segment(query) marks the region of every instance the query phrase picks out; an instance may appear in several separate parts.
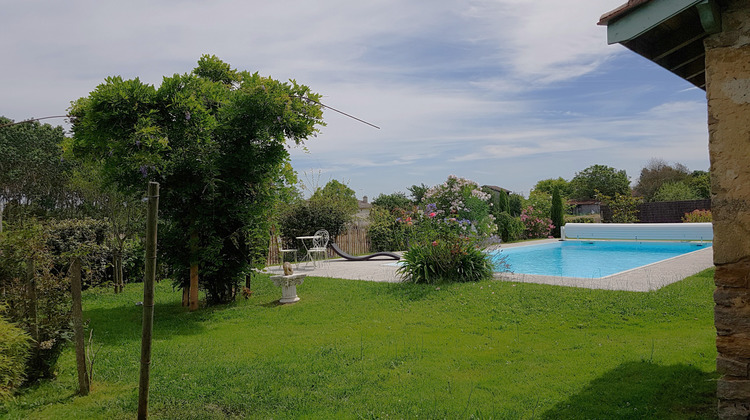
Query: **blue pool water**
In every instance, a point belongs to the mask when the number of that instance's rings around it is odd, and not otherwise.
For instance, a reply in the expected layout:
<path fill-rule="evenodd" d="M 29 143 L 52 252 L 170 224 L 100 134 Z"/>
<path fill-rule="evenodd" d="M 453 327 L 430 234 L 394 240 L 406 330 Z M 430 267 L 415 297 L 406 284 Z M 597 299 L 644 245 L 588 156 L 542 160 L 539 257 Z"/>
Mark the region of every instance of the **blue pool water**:
<path fill-rule="evenodd" d="M 492 252 L 493 260 L 497 262 L 503 256 L 507 257 L 506 261 L 510 266 L 510 271 L 514 273 L 568 277 L 599 278 L 660 261 L 687 253 L 710 247 L 710 243 L 633 242 L 585 241 L 563 241 L 552 243 L 508 248 Z"/>

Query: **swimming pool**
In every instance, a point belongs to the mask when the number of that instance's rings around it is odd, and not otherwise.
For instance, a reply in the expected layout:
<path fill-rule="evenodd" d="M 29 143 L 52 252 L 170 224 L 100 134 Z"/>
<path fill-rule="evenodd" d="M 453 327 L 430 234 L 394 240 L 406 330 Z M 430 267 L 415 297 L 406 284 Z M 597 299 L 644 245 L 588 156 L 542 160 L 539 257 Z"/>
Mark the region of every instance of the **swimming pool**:
<path fill-rule="evenodd" d="M 711 243 L 659 242 L 623 242 L 601 241 L 561 241 L 553 243 L 514 247 L 491 252 L 493 260 L 497 262 L 503 256 L 507 257 L 506 261 L 510 266 L 510 271 L 514 273 L 565 277 L 600 278 L 710 247 Z"/>

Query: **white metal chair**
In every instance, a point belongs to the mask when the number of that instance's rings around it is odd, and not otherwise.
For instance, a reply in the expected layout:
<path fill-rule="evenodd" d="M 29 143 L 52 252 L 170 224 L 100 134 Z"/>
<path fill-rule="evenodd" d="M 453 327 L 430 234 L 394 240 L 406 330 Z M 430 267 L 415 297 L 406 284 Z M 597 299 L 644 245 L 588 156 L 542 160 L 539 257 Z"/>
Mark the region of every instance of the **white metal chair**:
<path fill-rule="evenodd" d="M 294 255 L 294 260 L 297 267 L 298 269 L 299 265 L 297 251 L 299 250 L 295 249 L 284 249 L 283 247 L 283 243 L 282 238 L 279 234 L 277 237 L 278 252 L 279 251 L 281 258 L 281 262 L 283 265 L 284 259 L 284 255 L 288 253 L 293 253 Z"/>
<path fill-rule="evenodd" d="M 312 242 L 313 246 L 308 249 L 308 256 L 311 261 L 313 261 L 313 265 L 315 265 L 315 255 L 320 253 L 321 257 L 321 262 L 325 260 L 327 256 L 327 246 L 330 238 L 329 233 L 325 230 L 318 230 L 314 235 Z"/>

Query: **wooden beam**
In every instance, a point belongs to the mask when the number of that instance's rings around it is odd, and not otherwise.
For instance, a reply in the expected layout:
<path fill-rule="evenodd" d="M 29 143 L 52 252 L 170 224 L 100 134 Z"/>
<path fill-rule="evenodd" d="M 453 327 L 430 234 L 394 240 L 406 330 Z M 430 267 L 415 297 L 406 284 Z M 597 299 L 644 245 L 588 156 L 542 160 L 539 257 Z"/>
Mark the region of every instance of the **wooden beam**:
<path fill-rule="evenodd" d="M 665 21 L 691 7 L 703 1 L 704 0 L 662 0 L 648 2 L 616 20 L 607 24 L 607 38 L 608 44 L 620 43 L 624 41 L 632 40 L 646 32 L 656 27 Z"/>

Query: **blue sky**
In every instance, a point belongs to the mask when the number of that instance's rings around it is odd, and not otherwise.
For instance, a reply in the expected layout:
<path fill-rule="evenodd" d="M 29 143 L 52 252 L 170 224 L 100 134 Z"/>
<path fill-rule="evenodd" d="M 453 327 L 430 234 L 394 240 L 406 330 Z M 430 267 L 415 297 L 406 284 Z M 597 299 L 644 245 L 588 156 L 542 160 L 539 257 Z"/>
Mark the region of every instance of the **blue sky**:
<path fill-rule="evenodd" d="M 108 76 L 139 77 L 148 83 L 159 84 L 162 76 L 191 71 L 201 54 L 215 54 L 238 69 L 254 71 L 282 80 L 295 79 L 322 94 L 324 103 L 382 127 L 378 130 L 327 110 L 324 115 L 328 125 L 303 148 L 291 148 L 292 164 L 309 187 L 335 179 L 346 182 L 361 197 L 406 190 L 411 184 L 437 185 L 453 174 L 526 194 L 538 180 L 561 176 L 568 179 L 592 164 L 603 164 L 626 170 L 633 183 L 650 157 L 683 163 L 691 169 L 709 169 L 705 93 L 620 46 L 606 46 L 606 28 L 595 26 L 600 15 L 620 5 L 625 0 L 540 0 L 394 1 L 355 2 L 334 0 L 259 2 L 218 1 L 88 2 L 73 0 L 66 2 L 4 2 L 0 16 L 0 39 L 6 40 L 4 56 L 0 63 L 0 114 L 16 120 L 65 113 L 70 101 L 86 95 Z"/>

